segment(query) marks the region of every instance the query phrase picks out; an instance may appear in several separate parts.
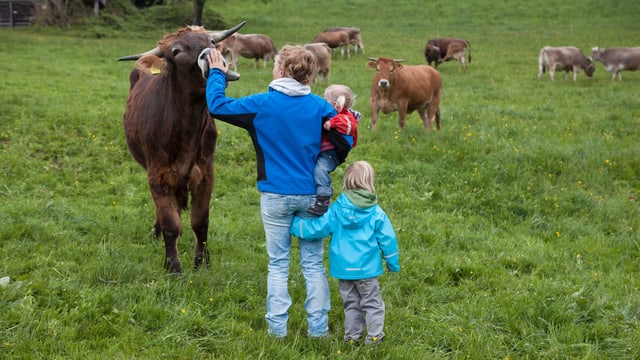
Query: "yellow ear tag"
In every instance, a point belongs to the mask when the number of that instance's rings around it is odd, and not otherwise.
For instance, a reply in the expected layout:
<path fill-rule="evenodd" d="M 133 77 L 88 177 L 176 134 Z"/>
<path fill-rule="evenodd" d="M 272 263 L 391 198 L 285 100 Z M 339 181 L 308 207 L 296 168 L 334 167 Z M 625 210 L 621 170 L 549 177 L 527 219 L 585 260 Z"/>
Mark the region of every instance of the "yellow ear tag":
<path fill-rule="evenodd" d="M 161 70 L 159 68 L 155 67 L 151 67 L 150 69 L 150 73 L 153 75 L 160 74 L 161 72 Z"/>

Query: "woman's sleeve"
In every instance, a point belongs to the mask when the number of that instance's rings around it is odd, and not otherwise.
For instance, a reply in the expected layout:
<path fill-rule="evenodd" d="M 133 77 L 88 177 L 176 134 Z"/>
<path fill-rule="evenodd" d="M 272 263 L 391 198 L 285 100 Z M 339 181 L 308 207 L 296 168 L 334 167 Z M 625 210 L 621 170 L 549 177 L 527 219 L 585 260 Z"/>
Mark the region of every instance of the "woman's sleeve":
<path fill-rule="evenodd" d="M 225 96 L 226 79 L 225 75 L 220 69 L 213 69 L 207 79 L 206 96 L 208 110 L 215 118 L 220 120 L 242 128 L 249 129 L 258 110 L 260 108 L 259 103 L 260 98 L 259 94 L 247 96 L 237 99 Z"/>

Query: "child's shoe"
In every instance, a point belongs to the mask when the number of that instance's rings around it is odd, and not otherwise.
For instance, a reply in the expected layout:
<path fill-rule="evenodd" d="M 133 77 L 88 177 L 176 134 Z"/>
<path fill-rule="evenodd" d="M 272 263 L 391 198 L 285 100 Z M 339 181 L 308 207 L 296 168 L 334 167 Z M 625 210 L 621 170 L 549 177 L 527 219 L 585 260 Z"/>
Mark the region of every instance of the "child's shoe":
<path fill-rule="evenodd" d="M 307 209 L 307 212 L 314 215 L 319 216 L 323 215 L 327 210 L 330 202 L 330 197 L 328 196 L 318 195 L 315 202 L 312 206 Z"/>

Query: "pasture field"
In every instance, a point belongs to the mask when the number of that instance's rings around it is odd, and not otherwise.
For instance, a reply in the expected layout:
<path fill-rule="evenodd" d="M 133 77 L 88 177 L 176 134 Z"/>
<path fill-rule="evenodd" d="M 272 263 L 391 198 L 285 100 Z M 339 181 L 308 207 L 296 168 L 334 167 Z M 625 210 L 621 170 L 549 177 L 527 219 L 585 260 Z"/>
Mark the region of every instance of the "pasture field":
<path fill-rule="evenodd" d="M 306 338 L 304 284 L 295 250 L 292 257 L 289 336 L 282 342 L 268 338 L 264 321 L 267 261 L 255 180 L 255 154 L 246 132 L 220 122 L 209 238 L 212 261 L 208 269 L 192 270 L 193 239 L 186 213 L 180 249 L 185 270 L 182 278 L 169 277 L 162 268 L 164 244 L 153 237 L 154 210 L 144 171 L 131 159 L 123 137 L 122 119 L 133 63 L 115 62 L 118 57 L 149 50 L 169 28 L 160 28 L 152 37 L 116 32 L 103 37 L 77 36 L 79 32 L 37 28 L 0 29 L 0 359 L 636 359 L 640 358 L 640 141 L 640 72 L 623 72 L 623 81 L 612 82 L 599 62 L 590 81 L 581 72 L 576 83 L 557 72 L 555 82 L 536 79 L 538 50 L 543 46 L 577 45 L 588 56 L 591 47 L 640 46 L 640 2 L 635 0 L 519 1 L 476 0 L 461 2 L 349 0 L 340 3 L 275 0 L 268 1 L 207 1 L 207 12 L 215 8 L 230 25 L 247 19 L 243 33 L 268 33 L 277 45 L 307 42 L 328 26 L 360 26 L 366 52 L 344 60 L 334 55 L 330 82 L 350 85 L 357 95 L 356 109 L 363 113 L 359 144 L 346 162 L 366 159 L 376 168 L 380 203 L 393 222 L 400 242 L 402 271 L 380 277 L 387 313 L 385 342 L 379 347 L 349 346 L 342 342 L 342 304 L 335 279 L 331 279 L 330 339 L 318 341 Z M 373 72 L 365 67 L 368 56 L 402 58 L 408 64 L 424 64 L 423 48 L 429 37 L 460 36 L 470 40 L 472 58 L 465 75 L 457 62 L 443 64 L 442 130 L 426 134 L 417 114 L 410 114 L 404 130 L 398 128 L 397 113 L 381 115 L 376 133 L 370 131 L 369 90 Z M 238 68 L 243 78 L 227 88 L 230 95 L 241 96 L 266 90 L 272 69 L 253 68 L 253 60 L 241 59 Z M 334 189 L 339 190 L 346 164 L 333 173 Z M 313 92 L 321 94 L 325 85 L 317 85 Z"/>

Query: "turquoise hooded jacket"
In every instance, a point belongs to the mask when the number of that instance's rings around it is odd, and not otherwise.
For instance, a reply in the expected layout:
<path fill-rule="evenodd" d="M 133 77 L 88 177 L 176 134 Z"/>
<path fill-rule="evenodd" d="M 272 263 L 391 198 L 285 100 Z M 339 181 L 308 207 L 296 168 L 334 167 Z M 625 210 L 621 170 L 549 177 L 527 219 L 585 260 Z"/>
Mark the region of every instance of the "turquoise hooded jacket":
<path fill-rule="evenodd" d="M 309 241 L 318 240 L 331 235 L 329 250 L 330 274 L 337 279 L 346 280 L 360 280 L 376 277 L 383 274 L 383 258 L 389 271 L 396 272 L 400 270 L 399 261 L 398 242 L 390 221 L 386 214 L 374 200 L 368 207 L 357 207 L 343 192 L 322 217 L 307 219 L 295 217 L 290 232 L 295 236 Z"/>

